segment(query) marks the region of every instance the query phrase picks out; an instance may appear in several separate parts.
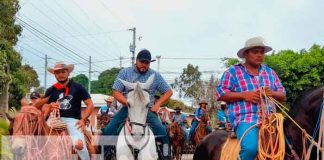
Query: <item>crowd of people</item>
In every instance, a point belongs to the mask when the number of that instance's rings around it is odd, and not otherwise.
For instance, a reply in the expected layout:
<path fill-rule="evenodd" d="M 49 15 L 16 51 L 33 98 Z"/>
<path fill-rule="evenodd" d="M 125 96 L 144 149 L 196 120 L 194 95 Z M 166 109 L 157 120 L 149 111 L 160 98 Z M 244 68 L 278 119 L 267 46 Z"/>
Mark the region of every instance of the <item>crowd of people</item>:
<path fill-rule="evenodd" d="M 278 77 L 275 71 L 263 64 L 266 53 L 273 49 L 266 45 L 264 39 L 260 37 L 254 37 L 246 41 L 245 46 L 236 53 L 238 57 L 244 59 L 243 63 L 235 64 L 225 71 L 216 89 L 216 99 L 221 102 L 218 110 L 215 116 L 219 123 L 219 129 L 229 129 L 236 134 L 240 139 L 245 131 L 250 127 L 260 122 L 259 112 L 260 102 L 264 100 L 260 96 L 261 89 L 265 90 L 266 95 L 280 101 L 285 101 L 285 90 Z M 129 91 L 120 80 L 131 82 L 146 82 L 151 75 L 156 75 L 148 92 L 150 96 L 149 109 L 147 117 L 147 122 L 155 135 L 159 135 L 156 139 L 163 143 L 163 156 L 170 159 L 169 146 L 169 139 L 167 135 L 167 127 L 170 123 L 175 122 L 179 124 L 184 135 L 187 144 L 190 144 L 191 137 L 195 134 L 195 130 L 203 115 L 209 113 L 207 109 L 208 104 L 206 100 L 201 100 L 194 114 L 194 117 L 189 126 L 187 119 L 187 115 L 181 112 L 181 108 L 177 107 L 172 116 L 169 110 L 164 105 L 170 98 L 173 93 L 170 86 L 158 72 L 150 68 L 150 63 L 153 62 L 150 51 L 144 49 L 139 52 L 136 58 L 136 63 L 131 67 L 122 69 L 119 73 L 113 85 L 113 94 L 105 99 L 106 105 L 100 107 L 97 116 L 107 115 L 111 117 L 110 121 L 106 127 L 100 129 L 103 135 L 118 135 L 117 131 L 120 124 L 127 119 L 129 103 L 126 98 Z M 54 75 L 57 81 L 54 85 L 47 89 L 43 97 L 37 92 L 30 93 L 30 105 L 38 106 L 43 112 L 49 123 L 51 122 L 50 112 L 54 110 L 59 110 L 60 119 L 67 124 L 70 135 L 74 145 L 81 159 L 90 159 L 85 145 L 84 137 L 79 128 L 84 128 L 92 133 L 96 132 L 98 128 L 92 126 L 90 122 L 89 117 L 93 111 L 94 107 L 93 103 L 89 94 L 84 87 L 72 81 L 69 77 L 74 68 L 73 65 L 62 62 L 57 62 L 54 67 L 47 70 Z M 240 156 L 242 160 L 255 158 L 257 151 L 258 128 L 256 127 L 248 131 L 242 142 Z M 206 128 L 208 132 L 212 131 L 209 116 Z M 81 104 L 82 100 L 85 104 L 86 108 L 81 114 Z M 269 112 L 275 112 L 273 105 L 268 106 Z M 159 96 L 155 95 L 158 91 Z"/>

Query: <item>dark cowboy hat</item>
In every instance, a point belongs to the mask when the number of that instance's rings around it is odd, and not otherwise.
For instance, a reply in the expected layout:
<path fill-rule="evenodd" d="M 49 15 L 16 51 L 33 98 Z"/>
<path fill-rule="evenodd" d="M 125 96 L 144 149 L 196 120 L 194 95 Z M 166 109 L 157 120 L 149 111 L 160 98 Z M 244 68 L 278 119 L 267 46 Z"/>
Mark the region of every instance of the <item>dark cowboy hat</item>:
<path fill-rule="evenodd" d="M 203 104 L 208 105 L 207 101 L 205 100 L 201 100 L 199 103 L 199 105 Z"/>
<path fill-rule="evenodd" d="M 183 110 L 179 107 L 177 107 L 173 110 Z"/>

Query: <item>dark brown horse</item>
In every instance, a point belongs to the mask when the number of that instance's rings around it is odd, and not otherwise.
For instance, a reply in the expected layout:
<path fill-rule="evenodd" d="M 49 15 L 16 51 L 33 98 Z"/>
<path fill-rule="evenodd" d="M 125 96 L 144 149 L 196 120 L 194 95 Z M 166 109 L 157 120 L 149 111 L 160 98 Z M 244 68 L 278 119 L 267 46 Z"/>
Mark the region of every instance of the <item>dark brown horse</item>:
<path fill-rule="evenodd" d="M 169 130 L 169 135 L 171 140 L 172 150 L 172 157 L 177 159 L 175 160 L 177 160 L 181 159 L 182 151 L 184 147 L 185 142 L 185 138 L 182 132 L 181 127 L 177 122 L 174 122 L 170 125 Z"/>
<path fill-rule="evenodd" d="M 208 134 L 206 129 L 207 123 L 207 122 L 209 119 L 209 115 L 206 113 L 204 113 L 196 129 L 196 131 L 194 137 L 194 141 L 197 146 L 201 140 Z"/>
<path fill-rule="evenodd" d="M 309 135 L 313 135 L 313 138 L 317 141 L 319 133 L 315 132 L 317 123 L 320 119 L 322 105 L 323 101 L 324 87 L 322 86 L 307 91 L 297 98 L 291 106 L 289 113 L 288 113 L 290 117 L 302 127 Z M 302 130 L 297 127 L 292 121 L 286 118 L 284 122 L 284 129 L 286 140 L 290 145 L 291 147 L 286 143 L 286 152 L 285 159 L 290 160 L 295 160 L 302 159 L 303 150 L 307 150 L 308 145 L 304 146 L 303 143 L 303 135 Z M 203 140 L 199 146 L 197 146 L 195 154 L 193 159 L 201 159 L 201 156 L 204 155 L 203 159 L 208 160 L 219 160 L 221 156 L 223 146 L 226 140 L 229 136 L 223 131 L 215 131 L 207 138 Z M 316 146 L 312 150 L 310 160 L 316 159 Z M 320 159 L 322 155 L 320 151 Z M 211 141 L 216 143 L 210 143 Z M 296 153 L 295 155 L 291 153 Z"/>
<path fill-rule="evenodd" d="M 15 155 L 24 159 L 32 160 L 45 159 L 72 159 L 72 145 L 70 137 L 65 129 L 61 130 L 55 130 L 49 127 L 45 121 L 42 112 L 36 108 L 32 106 L 23 106 L 20 112 L 16 115 L 13 127 L 13 136 L 12 149 Z M 90 155 L 95 154 L 95 150 L 91 142 L 91 134 L 86 132 L 85 133 L 85 137 L 87 144 L 88 150 Z"/>

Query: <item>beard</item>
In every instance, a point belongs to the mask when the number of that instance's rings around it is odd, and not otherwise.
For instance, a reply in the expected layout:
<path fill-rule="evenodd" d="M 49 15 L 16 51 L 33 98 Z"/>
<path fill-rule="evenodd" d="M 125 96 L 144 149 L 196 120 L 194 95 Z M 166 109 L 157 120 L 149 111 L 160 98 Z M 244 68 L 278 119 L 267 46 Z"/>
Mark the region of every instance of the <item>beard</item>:
<path fill-rule="evenodd" d="M 67 82 L 68 80 L 68 78 L 64 80 L 58 80 L 59 83 L 63 84 Z"/>
<path fill-rule="evenodd" d="M 149 70 L 144 67 L 141 68 L 137 67 L 138 72 L 143 73 L 145 73 Z"/>

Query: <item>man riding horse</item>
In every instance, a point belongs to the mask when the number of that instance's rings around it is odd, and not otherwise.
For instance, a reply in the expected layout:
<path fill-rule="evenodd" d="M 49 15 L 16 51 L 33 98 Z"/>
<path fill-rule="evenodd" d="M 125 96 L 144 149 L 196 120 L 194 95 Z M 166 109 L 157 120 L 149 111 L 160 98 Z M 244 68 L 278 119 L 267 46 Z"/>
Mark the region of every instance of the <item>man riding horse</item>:
<path fill-rule="evenodd" d="M 176 122 L 181 128 L 182 131 L 185 137 L 186 142 L 188 145 L 189 141 L 189 137 L 186 127 L 184 123 L 186 120 L 186 115 L 183 113 L 181 113 L 181 109 L 180 107 L 176 107 L 175 109 L 176 113 L 174 114 L 172 118 L 172 122 Z"/>
<path fill-rule="evenodd" d="M 199 103 L 199 107 L 195 112 L 195 116 L 192 122 L 189 134 L 190 135 L 190 139 L 193 139 L 195 133 L 196 127 L 197 129 L 198 124 L 201 120 L 201 119 L 204 114 L 208 114 L 206 108 L 208 104 L 205 100 L 201 100 Z M 212 130 L 210 126 L 208 125 L 206 125 L 207 134 L 208 132 L 209 134 Z"/>
<path fill-rule="evenodd" d="M 218 100 L 227 102 L 228 106 L 228 115 L 231 123 L 235 130 L 238 139 L 241 139 L 244 134 L 243 140 L 242 138 L 240 156 L 242 160 L 250 160 L 255 159 L 258 149 L 258 135 L 259 129 L 253 126 L 257 125 L 260 121 L 260 103 L 262 100 L 260 97 L 260 89 L 263 87 L 267 96 L 272 97 L 281 102 L 286 99 L 285 90 L 278 77 L 275 71 L 263 64 L 266 53 L 272 50 L 272 48 L 266 45 L 262 37 L 254 37 L 246 41 L 245 46 L 237 52 L 238 58 L 244 58 L 245 62 L 242 64 L 237 64 L 232 66 L 226 71 L 224 73 L 216 89 L 216 96 Z M 265 107 L 270 112 L 274 112 L 275 107 L 272 105 Z M 248 128 L 253 127 L 252 130 Z"/>
<path fill-rule="evenodd" d="M 169 139 L 166 131 L 162 124 L 157 115 L 157 111 L 159 110 L 160 106 L 164 104 L 171 97 L 173 93 L 170 87 L 160 74 L 152 69 L 150 69 L 150 63 L 156 60 L 151 60 L 151 54 L 148 50 L 144 49 L 139 52 L 136 58 L 136 62 L 134 66 L 121 70 L 118 75 L 113 85 L 113 97 L 118 101 L 124 106 L 120 110 L 114 117 L 111 121 L 106 128 L 103 129 L 103 134 L 112 137 L 118 135 L 117 129 L 126 119 L 128 115 L 128 109 L 129 103 L 125 96 L 129 91 L 125 86 L 119 79 L 129 82 L 146 82 L 151 75 L 155 75 L 153 83 L 150 87 L 148 91 L 150 96 L 149 111 L 147 115 L 147 121 L 157 139 L 161 141 L 163 145 L 163 156 L 168 160 L 170 156 L 169 149 Z M 157 91 L 161 93 L 161 98 L 153 104 L 154 100 L 154 96 Z"/>
<path fill-rule="evenodd" d="M 45 96 L 47 101 L 50 105 L 44 105 L 45 115 L 46 117 L 53 109 L 59 109 L 60 119 L 63 123 L 64 121 L 67 125 L 67 129 L 72 140 L 73 146 L 75 147 L 78 154 L 81 159 L 90 159 L 90 157 L 86 145 L 85 138 L 83 134 L 80 130 L 80 128 L 84 129 L 86 121 L 92 112 L 94 107 L 90 96 L 86 89 L 79 84 L 69 80 L 69 76 L 72 71 L 74 67 L 72 64 L 68 65 L 62 62 L 57 62 L 53 68 L 49 68 L 48 71 L 53 74 L 58 82 L 46 90 Z M 81 116 L 81 101 L 83 101 L 87 107 Z M 47 121 L 51 121 L 50 117 Z"/>

